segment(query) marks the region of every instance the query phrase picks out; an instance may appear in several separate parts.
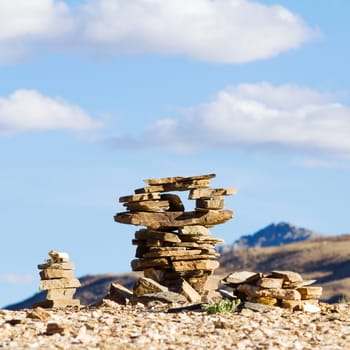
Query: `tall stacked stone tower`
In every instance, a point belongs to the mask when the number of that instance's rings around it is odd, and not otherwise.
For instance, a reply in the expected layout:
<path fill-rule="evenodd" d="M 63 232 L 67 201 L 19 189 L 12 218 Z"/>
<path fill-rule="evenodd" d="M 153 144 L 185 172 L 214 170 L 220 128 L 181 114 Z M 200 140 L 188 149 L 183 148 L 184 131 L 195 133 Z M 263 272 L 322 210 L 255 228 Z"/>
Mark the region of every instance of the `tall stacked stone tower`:
<path fill-rule="evenodd" d="M 215 178 L 215 174 L 187 177 L 172 177 L 144 180 L 146 187 L 135 190 L 135 194 L 128 196 L 120 197 L 119 200 L 128 211 L 116 214 L 114 218 L 116 222 L 147 227 L 137 231 L 132 242 L 136 247 L 136 259 L 131 262 L 133 271 L 144 271 L 145 277 L 149 277 L 172 290 L 176 290 L 181 281 L 186 280 L 198 293 L 203 293 L 206 280 L 219 265 L 217 259 L 218 255 L 215 250 L 215 244 L 224 242 L 220 238 L 212 238 L 209 228 L 227 221 L 233 217 L 232 210 L 224 210 L 224 200 L 226 195 L 232 195 L 236 193 L 236 188 L 210 188 L 210 179 Z M 171 193 L 177 191 L 189 191 L 188 199 L 196 201 L 194 211 L 186 211 L 180 198 L 177 194 Z"/>

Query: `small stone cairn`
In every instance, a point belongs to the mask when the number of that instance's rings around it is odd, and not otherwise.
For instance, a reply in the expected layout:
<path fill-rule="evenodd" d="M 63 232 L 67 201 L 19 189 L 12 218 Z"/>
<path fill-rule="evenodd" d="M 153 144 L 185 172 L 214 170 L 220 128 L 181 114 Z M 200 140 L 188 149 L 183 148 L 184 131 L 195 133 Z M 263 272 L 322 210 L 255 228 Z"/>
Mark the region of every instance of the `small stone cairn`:
<path fill-rule="evenodd" d="M 73 298 L 77 288 L 81 286 L 80 281 L 74 277 L 73 269 L 75 265 L 69 262 L 69 256 L 67 253 L 57 252 L 52 250 L 47 254 L 51 257 L 46 260 L 44 264 L 39 264 L 37 269 L 40 269 L 40 276 L 41 280 L 39 290 L 47 290 L 46 300 L 33 305 L 33 307 L 56 308 L 63 308 L 67 306 L 80 306 L 80 300 Z"/>
<path fill-rule="evenodd" d="M 318 299 L 322 296 L 322 287 L 318 286 L 309 286 L 317 281 L 313 280 L 304 280 L 300 274 L 292 271 L 279 271 L 275 270 L 268 274 L 258 273 L 246 271 L 236 272 L 230 274 L 221 281 L 226 285 L 233 288 L 233 294 L 242 301 L 246 301 L 256 303 L 272 306 L 278 306 L 296 311 L 305 311 L 316 312 L 320 311 Z"/>
<path fill-rule="evenodd" d="M 224 243 L 222 239 L 212 237 L 209 228 L 227 221 L 232 218 L 233 214 L 231 210 L 224 210 L 224 200 L 226 195 L 232 195 L 236 193 L 236 189 L 230 188 L 210 188 L 210 179 L 215 177 L 215 174 L 187 177 L 172 177 L 143 180 L 148 186 L 136 190 L 134 195 L 120 197 L 119 200 L 128 211 L 115 214 L 114 220 L 120 223 L 137 225 L 147 227 L 136 231 L 132 244 L 136 245 L 136 258 L 131 263 L 132 271 L 144 271 L 144 276 L 166 287 L 171 291 L 178 292 L 185 283 L 190 285 L 197 293 L 202 294 L 205 290 L 205 284 L 209 275 L 219 266 L 217 259 L 218 255 L 215 250 L 215 244 Z M 174 191 L 189 191 L 188 199 L 195 200 L 195 209 L 191 211 L 185 211 L 184 206 L 179 196 L 170 192 Z"/>

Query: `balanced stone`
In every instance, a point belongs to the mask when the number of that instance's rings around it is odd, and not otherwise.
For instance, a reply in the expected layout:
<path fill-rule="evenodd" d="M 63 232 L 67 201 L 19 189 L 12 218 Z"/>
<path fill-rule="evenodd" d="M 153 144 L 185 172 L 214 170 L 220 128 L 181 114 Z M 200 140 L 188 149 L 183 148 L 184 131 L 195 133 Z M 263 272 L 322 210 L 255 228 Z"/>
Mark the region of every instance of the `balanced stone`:
<path fill-rule="evenodd" d="M 129 212 L 119 213 L 114 217 L 116 222 L 127 224 L 140 225 L 154 229 L 165 228 L 177 228 L 189 225 L 196 225 L 211 226 L 223 223 L 229 220 L 234 216 L 231 210 L 221 210 L 219 211 L 211 210 L 207 212 L 194 211 L 192 212 Z"/>

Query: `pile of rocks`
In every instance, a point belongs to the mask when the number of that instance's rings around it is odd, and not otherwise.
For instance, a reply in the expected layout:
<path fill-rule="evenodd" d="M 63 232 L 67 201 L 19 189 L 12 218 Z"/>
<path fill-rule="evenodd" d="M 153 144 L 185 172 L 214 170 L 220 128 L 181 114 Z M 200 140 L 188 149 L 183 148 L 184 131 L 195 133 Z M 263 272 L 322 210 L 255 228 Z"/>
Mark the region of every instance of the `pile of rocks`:
<path fill-rule="evenodd" d="M 210 179 L 215 177 L 215 174 L 188 177 L 173 177 L 143 180 L 148 186 L 136 190 L 134 195 L 120 197 L 119 201 L 127 208 L 127 212 L 118 213 L 114 218 L 116 222 L 145 226 L 147 228 L 136 231 L 133 244 L 137 246 L 136 253 L 136 259 L 131 262 L 133 271 L 144 271 L 144 276 L 150 278 L 174 291 L 186 281 L 199 293 L 203 293 L 208 276 L 219 266 L 215 249 L 215 244 L 224 242 L 220 239 L 213 238 L 208 228 L 223 223 L 232 218 L 233 214 L 231 210 L 223 210 L 225 196 L 235 194 L 237 189 L 229 188 L 220 188 L 214 189 L 210 188 Z M 195 209 L 191 211 L 185 211 L 183 203 L 178 195 L 164 192 L 189 191 L 188 200 L 195 200 Z"/>
<path fill-rule="evenodd" d="M 76 289 L 81 285 L 79 280 L 75 278 L 73 273 L 74 265 L 69 261 L 69 257 L 67 253 L 57 252 L 52 250 L 48 253 L 50 258 L 45 260 L 45 264 L 39 264 L 37 269 L 40 269 L 40 276 L 41 280 L 39 290 L 47 290 L 46 300 L 33 305 L 33 307 L 43 307 L 47 308 L 58 307 L 75 306 L 80 305 L 80 301 L 77 299 L 73 299 Z"/>
<path fill-rule="evenodd" d="M 308 311 L 315 312 L 319 311 L 319 299 L 322 294 L 322 287 L 318 286 L 309 286 L 317 281 L 313 280 L 304 280 L 300 274 L 292 271 L 273 271 L 267 274 L 243 271 L 232 273 L 222 280 L 224 284 L 233 288 L 233 292 L 235 296 L 243 301 L 253 302 L 273 306 L 278 306 L 294 310 Z"/>

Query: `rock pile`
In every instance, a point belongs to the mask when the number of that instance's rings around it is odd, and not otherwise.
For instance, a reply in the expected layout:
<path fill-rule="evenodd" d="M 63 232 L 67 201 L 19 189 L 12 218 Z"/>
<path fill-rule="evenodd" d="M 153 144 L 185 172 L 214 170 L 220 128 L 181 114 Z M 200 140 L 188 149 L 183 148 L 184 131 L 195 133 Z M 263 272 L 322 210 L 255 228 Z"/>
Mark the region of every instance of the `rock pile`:
<path fill-rule="evenodd" d="M 52 250 L 48 253 L 50 258 L 46 260 L 44 264 L 39 264 L 37 269 L 40 269 L 40 276 L 41 280 L 39 290 L 47 290 L 46 300 L 33 305 L 33 307 L 40 307 L 49 308 L 58 307 L 75 306 L 80 305 L 80 301 L 77 299 L 73 299 L 77 287 L 80 287 L 80 281 L 74 277 L 73 269 L 75 265 L 69 262 L 69 257 L 67 253 L 57 252 Z"/>
<path fill-rule="evenodd" d="M 241 300 L 273 306 L 280 306 L 287 309 L 315 312 L 319 311 L 319 299 L 322 294 L 322 287 L 316 286 L 309 286 L 317 281 L 314 280 L 303 280 L 300 274 L 290 271 L 273 271 L 269 274 L 242 271 L 232 273 L 222 280 L 224 284 L 233 288 L 234 295 Z"/>
<path fill-rule="evenodd" d="M 144 275 L 169 288 L 169 290 L 175 291 L 186 281 L 199 293 L 203 293 L 205 283 L 208 277 L 219 265 L 215 248 L 215 244 L 224 242 L 220 239 L 212 237 L 208 228 L 223 223 L 232 218 L 233 214 L 231 210 L 224 210 L 224 200 L 226 195 L 232 195 L 236 193 L 236 189 L 230 188 L 210 188 L 210 179 L 215 177 L 215 174 L 188 177 L 173 177 L 143 180 L 148 186 L 136 190 L 134 195 L 120 197 L 119 200 L 128 211 L 115 215 L 115 221 L 120 223 L 146 226 L 146 228 L 136 231 L 133 244 L 137 246 L 136 253 L 136 259 L 131 264 L 133 271 L 144 271 Z M 179 196 L 170 192 L 175 191 L 189 191 L 188 200 L 195 200 L 195 211 L 186 211 Z"/>

